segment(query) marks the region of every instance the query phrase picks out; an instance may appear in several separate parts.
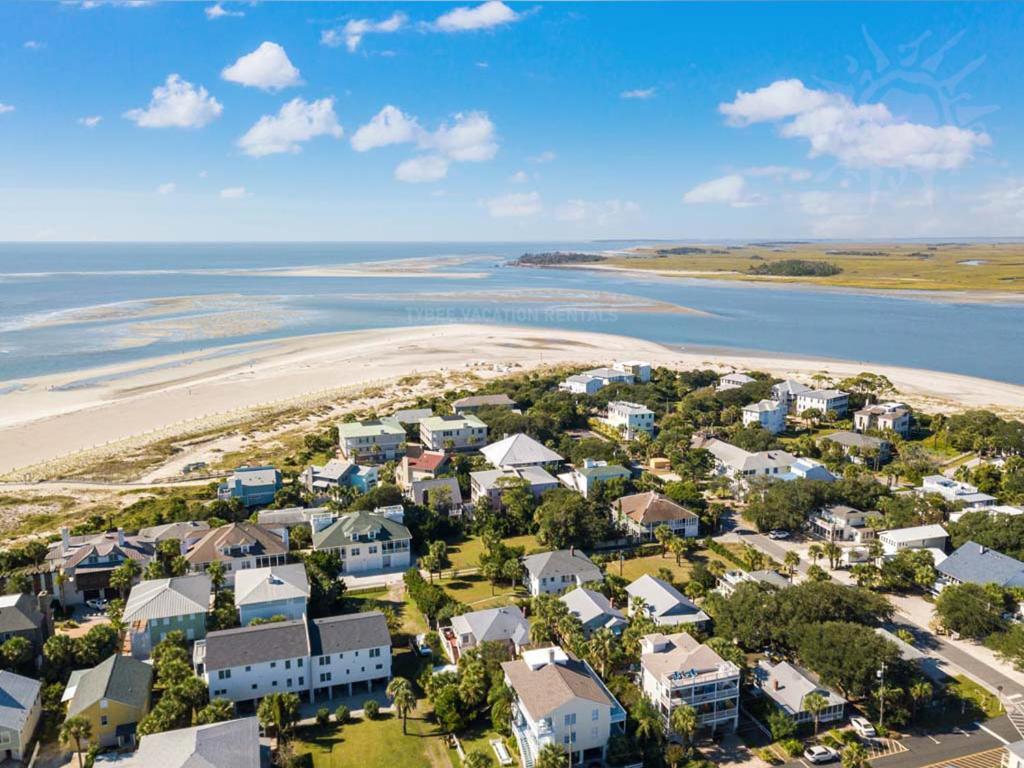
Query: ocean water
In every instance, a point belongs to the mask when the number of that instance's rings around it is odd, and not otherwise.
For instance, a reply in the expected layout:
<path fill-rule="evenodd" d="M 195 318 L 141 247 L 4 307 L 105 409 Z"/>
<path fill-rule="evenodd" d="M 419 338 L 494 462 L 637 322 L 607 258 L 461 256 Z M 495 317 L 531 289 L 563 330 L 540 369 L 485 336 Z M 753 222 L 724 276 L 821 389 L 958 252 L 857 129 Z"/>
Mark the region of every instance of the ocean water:
<path fill-rule="evenodd" d="M 17 387 L 18 379 L 180 352 L 213 354 L 223 345 L 307 334 L 446 322 L 488 322 L 617 333 L 672 344 L 723 347 L 901 365 L 955 372 L 1024 384 L 1024 304 L 959 302 L 926 298 L 672 278 L 636 277 L 597 271 L 512 268 L 505 264 L 525 251 L 558 250 L 600 251 L 629 247 L 631 242 L 579 243 L 104 244 L 0 244 L 0 395 Z M 402 271 L 397 276 L 280 275 L 279 270 L 318 267 L 353 268 L 398 260 Z M 441 260 L 434 274 L 408 269 L 409 260 Z M 700 310 L 700 314 L 662 311 L 663 303 Z M 641 312 L 628 309 L 631 300 L 648 304 Z"/>

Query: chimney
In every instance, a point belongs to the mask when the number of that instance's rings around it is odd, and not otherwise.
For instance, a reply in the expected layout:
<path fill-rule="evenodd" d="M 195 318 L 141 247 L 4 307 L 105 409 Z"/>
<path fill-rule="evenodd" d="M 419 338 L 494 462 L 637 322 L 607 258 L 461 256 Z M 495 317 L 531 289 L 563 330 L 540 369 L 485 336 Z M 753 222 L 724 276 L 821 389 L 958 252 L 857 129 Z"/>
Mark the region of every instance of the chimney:
<path fill-rule="evenodd" d="M 781 686 L 778 679 L 773 679 L 772 682 L 772 686 L 773 690 L 777 691 L 780 690 Z"/>
<path fill-rule="evenodd" d="M 569 551 L 570 557 L 574 557 L 575 555 L 575 549 L 574 545 L 570 545 Z"/>
<path fill-rule="evenodd" d="M 38 609 L 43 619 L 43 634 L 48 637 L 52 634 L 52 629 L 50 609 L 50 603 L 51 601 L 49 592 L 44 589 L 37 594 Z"/>
<path fill-rule="evenodd" d="M 280 530 L 281 537 L 283 541 L 284 547 L 286 551 L 290 549 L 290 541 L 289 537 L 290 533 L 288 526 L 283 526 Z"/>
<path fill-rule="evenodd" d="M 555 650 L 553 647 L 548 649 L 548 663 L 553 664 L 555 663 Z"/>
<path fill-rule="evenodd" d="M 62 526 L 60 529 L 62 544 L 62 554 L 66 554 L 70 548 L 70 532 L 68 526 Z"/>
<path fill-rule="evenodd" d="M 118 546 L 124 546 L 125 542 L 125 535 L 123 527 L 118 527 L 117 532 L 117 542 Z"/>

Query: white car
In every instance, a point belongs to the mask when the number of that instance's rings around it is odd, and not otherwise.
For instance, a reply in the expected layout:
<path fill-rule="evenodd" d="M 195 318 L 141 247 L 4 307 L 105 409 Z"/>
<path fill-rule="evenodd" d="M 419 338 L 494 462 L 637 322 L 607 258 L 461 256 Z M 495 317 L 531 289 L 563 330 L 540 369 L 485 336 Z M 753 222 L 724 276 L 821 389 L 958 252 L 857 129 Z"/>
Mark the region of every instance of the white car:
<path fill-rule="evenodd" d="M 838 753 L 835 749 L 822 745 L 814 745 L 807 748 L 804 753 L 804 757 L 812 764 L 828 763 L 836 760 L 840 757 Z"/>
<path fill-rule="evenodd" d="M 98 598 L 96 599 L 91 599 L 86 601 L 86 605 L 91 608 L 98 611 L 105 611 L 110 603 L 106 599 Z"/>
<path fill-rule="evenodd" d="M 415 652 L 422 656 L 432 656 L 432 649 L 426 642 L 426 634 L 417 634 L 413 641 L 413 648 Z"/>
<path fill-rule="evenodd" d="M 873 725 L 867 719 L 860 717 L 855 717 L 850 720 L 851 726 L 858 735 L 865 738 L 873 738 L 877 736 L 877 732 Z"/>
<path fill-rule="evenodd" d="M 769 532 L 768 537 L 774 540 L 781 540 L 788 539 L 791 535 L 788 531 L 780 529 L 776 529 Z"/>

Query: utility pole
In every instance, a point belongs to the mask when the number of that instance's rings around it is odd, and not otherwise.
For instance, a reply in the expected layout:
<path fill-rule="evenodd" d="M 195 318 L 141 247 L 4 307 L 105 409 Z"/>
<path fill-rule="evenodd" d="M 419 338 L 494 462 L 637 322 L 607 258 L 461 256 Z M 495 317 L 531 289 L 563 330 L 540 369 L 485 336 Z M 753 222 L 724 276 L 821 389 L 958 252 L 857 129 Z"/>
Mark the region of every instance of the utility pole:
<path fill-rule="evenodd" d="M 884 676 L 886 668 L 885 662 L 882 662 L 880 667 L 876 674 L 880 682 L 879 685 L 879 700 L 880 704 L 879 723 L 880 729 L 884 729 L 884 697 L 885 687 Z"/>

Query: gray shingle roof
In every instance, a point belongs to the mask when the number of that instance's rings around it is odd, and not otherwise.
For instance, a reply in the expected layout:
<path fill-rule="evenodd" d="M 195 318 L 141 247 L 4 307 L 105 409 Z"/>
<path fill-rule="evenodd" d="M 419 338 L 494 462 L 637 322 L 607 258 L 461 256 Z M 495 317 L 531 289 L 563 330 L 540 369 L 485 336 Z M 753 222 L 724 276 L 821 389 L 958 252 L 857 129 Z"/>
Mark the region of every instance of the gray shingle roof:
<path fill-rule="evenodd" d="M 310 590 L 305 566 L 301 563 L 269 567 L 243 570 L 237 573 L 235 579 L 234 597 L 236 606 L 256 604 L 299 597 L 309 598 Z"/>
<path fill-rule="evenodd" d="M 120 702 L 141 711 L 148 702 L 152 683 L 153 667 L 131 657 L 115 654 L 93 668 L 85 670 L 76 670 L 71 676 L 64 697 L 69 698 L 68 715 L 76 715 L 105 698 Z"/>
<path fill-rule="evenodd" d="M 564 575 L 577 576 L 582 582 L 597 581 L 603 580 L 603 573 L 584 553 L 578 550 L 557 550 L 523 557 L 523 565 L 531 576 L 539 578 L 544 577 L 556 577 Z"/>
<path fill-rule="evenodd" d="M 562 462 L 563 458 L 558 454 L 527 435 L 519 433 L 483 447 L 480 451 L 490 464 L 495 467 Z"/>
<path fill-rule="evenodd" d="M 8 671 L 1 671 L 0 676 L 0 726 L 11 730 L 20 733 L 27 720 L 40 691 L 41 685 L 40 681 L 12 673 Z"/>
<path fill-rule="evenodd" d="M 703 622 L 709 619 L 707 615 L 673 586 L 663 580 L 644 574 L 625 588 L 631 598 L 640 597 L 645 603 L 652 618 L 659 625 Z"/>
<path fill-rule="evenodd" d="M 471 634 L 477 643 L 496 641 L 511 640 L 521 645 L 528 641 L 529 623 L 517 606 L 507 606 L 452 616 L 451 623 L 453 629 L 458 635 Z"/>
<path fill-rule="evenodd" d="M 1024 586 L 1024 563 L 972 541 L 967 541 L 937 566 L 937 571 L 941 574 L 960 582 L 983 584 L 993 583 L 1004 587 Z"/>
<path fill-rule="evenodd" d="M 372 533 L 375 541 L 388 541 L 410 539 L 411 533 L 407 527 L 384 516 L 365 511 L 357 511 L 343 515 L 326 528 L 313 534 L 314 549 L 331 548 L 348 545 L 360 541 L 364 542 L 369 541 L 368 536 Z"/>
<path fill-rule="evenodd" d="M 210 604 L 211 583 L 209 576 L 202 574 L 171 578 L 143 581 L 133 587 L 123 613 L 123 618 L 126 624 L 136 621 L 145 621 L 208 612 Z"/>
<path fill-rule="evenodd" d="M 205 642 L 205 654 L 204 663 L 208 671 L 305 656 L 309 654 L 309 642 L 306 624 L 303 620 L 290 620 L 208 633 Z"/>
<path fill-rule="evenodd" d="M 621 623 L 625 623 L 625 616 L 622 611 L 612 606 L 607 597 L 600 593 L 586 588 L 579 587 L 561 596 L 561 601 L 565 603 L 571 613 L 577 616 L 582 623 L 586 624 L 600 617 L 605 617 L 604 625 Z"/>
<path fill-rule="evenodd" d="M 825 697 L 829 706 L 845 704 L 845 699 L 830 689 L 818 685 L 803 672 L 787 662 L 781 662 L 773 667 L 767 662 L 763 661 L 754 669 L 754 674 L 764 692 L 781 708 L 791 716 L 803 712 L 803 703 L 807 695 L 816 692 Z"/>
<path fill-rule="evenodd" d="M 42 623 L 42 616 L 38 609 L 37 601 L 34 596 L 22 593 L 0 596 L 0 633 L 7 633 L 31 631 L 40 627 Z"/>
<path fill-rule="evenodd" d="M 256 716 L 152 734 L 142 737 L 138 750 L 125 760 L 118 761 L 119 768 L 260 768 L 260 754 L 259 725 Z"/>
<path fill-rule="evenodd" d="M 312 621 L 309 628 L 310 655 L 315 656 L 359 650 L 368 648 L 389 646 L 391 642 L 386 620 L 382 612 L 375 611 L 328 617 Z"/>

